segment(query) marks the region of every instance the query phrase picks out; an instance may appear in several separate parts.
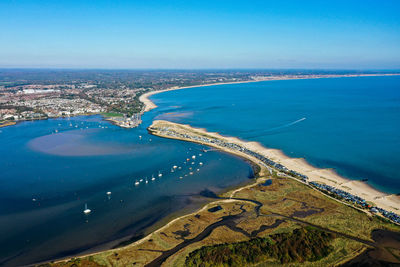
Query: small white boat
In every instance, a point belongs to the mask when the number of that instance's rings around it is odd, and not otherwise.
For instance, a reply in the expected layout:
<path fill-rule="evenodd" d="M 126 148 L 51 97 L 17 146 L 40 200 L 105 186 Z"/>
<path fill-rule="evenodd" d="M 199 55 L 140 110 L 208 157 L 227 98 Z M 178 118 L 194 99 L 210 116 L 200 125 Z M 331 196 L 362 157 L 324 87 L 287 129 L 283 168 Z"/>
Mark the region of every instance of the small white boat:
<path fill-rule="evenodd" d="M 140 134 L 139 137 L 140 141 L 142 138 L 142 136 Z"/>
<path fill-rule="evenodd" d="M 199 156 L 202 156 L 202 153 L 199 153 Z"/>
<path fill-rule="evenodd" d="M 173 169 L 177 169 L 177 166 L 175 165 L 174 164 Z"/>
<path fill-rule="evenodd" d="M 109 190 L 106 194 L 108 195 L 108 196 L 112 194 Z"/>
<path fill-rule="evenodd" d="M 148 181 L 146 177 L 145 183 L 148 184 Z"/>
<path fill-rule="evenodd" d="M 196 164 L 194 163 L 196 162 L 192 162 L 192 165 Z"/>
<path fill-rule="evenodd" d="M 188 173 L 191 175 L 193 175 L 193 172 Z"/>
<path fill-rule="evenodd" d="M 181 177 L 180 175 L 179 179 L 183 179 L 182 175 Z"/>
<path fill-rule="evenodd" d="M 178 167 L 179 170 L 183 169 L 181 168 L 183 167 Z"/>
<path fill-rule="evenodd" d="M 202 166 L 203 164 L 204 163 L 200 162 L 199 165 Z"/>
<path fill-rule="evenodd" d="M 143 179 L 140 179 L 139 182 L 143 182 Z"/>
<path fill-rule="evenodd" d="M 158 177 L 162 177 L 162 174 L 159 170 Z"/>
<path fill-rule="evenodd" d="M 189 170 L 192 170 L 192 167 L 189 167 Z"/>
<path fill-rule="evenodd" d="M 199 172 L 201 170 L 199 169 L 195 170 Z"/>
<path fill-rule="evenodd" d="M 84 214 L 88 214 L 92 212 L 90 211 L 92 210 L 88 209 L 86 202 L 85 204 L 85 208 L 83 212 Z"/>
<path fill-rule="evenodd" d="M 193 154 L 192 159 L 195 159 L 197 157 L 194 155 Z"/>
<path fill-rule="evenodd" d="M 154 181 L 155 180 L 155 176 L 154 178 L 153 174 L 151 180 Z"/>
<path fill-rule="evenodd" d="M 140 184 L 139 181 L 136 180 L 135 185 L 136 186 L 138 186 Z"/>

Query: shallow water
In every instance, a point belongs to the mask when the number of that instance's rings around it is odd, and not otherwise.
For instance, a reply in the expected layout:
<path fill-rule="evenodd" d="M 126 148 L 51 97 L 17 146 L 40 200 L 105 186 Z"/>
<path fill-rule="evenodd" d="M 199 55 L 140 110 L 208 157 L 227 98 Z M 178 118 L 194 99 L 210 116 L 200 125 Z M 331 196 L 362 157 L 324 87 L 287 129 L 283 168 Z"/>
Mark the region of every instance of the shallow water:
<path fill-rule="evenodd" d="M 219 152 L 201 152 L 202 146 L 184 142 L 160 138 L 148 134 L 146 128 L 151 123 L 154 113 L 150 112 L 143 117 L 144 123 L 137 129 L 123 129 L 103 121 L 100 116 L 85 116 L 72 118 L 30 122 L 24 122 L 14 126 L 0 129 L 0 265 L 11 266 L 31 263 L 75 254 L 94 247 L 106 247 L 105 243 L 126 237 L 140 235 L 144 229 L 170 214 L 183 208 L 193 209 L 201 204 L 199 193 L 206 189 L 216 191 L 245 182 L 252 171 L 249 164 L 234 156 Z M 194 165 L 182 163 L 193 155 L 198 155 Z M 83 214 L 85 202 L 92 211 L 88 216 Z M 141 182 L 137 187 L 133 183 L 147 178 L 149 183 Z M 182 168 L 171 172 L 173 164 Z M 160 170 L 163 174 L 161 178 L 157 177 Z M 105 195 L 108 190 L 112 192 L 111 196 Z M 200 160 L 205 165 L 199 166 Z M 156 180 L 151 180 L 153 174 Z"/>
<path fill-rule="evenodd" d="M 398 169 L 400 162 L 400 76 L 391 77 L 364 77 L 274 81 L 201 87 L 165 92 L 150 97 L 158 106 L 156 119 L 164 119 L 203 128 L 230 136 L 235 136 L 245 140 L 258 141 L 267 147 L 281 149 L 286 154 L 292 157 L 303 157 L 312 164 L 319 167 L 334 168 L 339 174 L 352 179 L 368 179 L 368 183 L 388 193 L 400 193 L 400 178 Z"/>

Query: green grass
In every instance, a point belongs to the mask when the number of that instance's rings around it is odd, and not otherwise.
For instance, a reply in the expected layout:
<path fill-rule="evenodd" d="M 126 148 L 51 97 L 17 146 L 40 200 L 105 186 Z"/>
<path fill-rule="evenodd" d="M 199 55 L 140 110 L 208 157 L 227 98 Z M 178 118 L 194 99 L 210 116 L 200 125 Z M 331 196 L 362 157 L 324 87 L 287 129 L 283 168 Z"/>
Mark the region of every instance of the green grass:
<path fill-rule="evenodd" d="M 123 117 L 123 114 L 115 112 L 106 112 L 101 114 L 104 116 L 107 117 Z"/>

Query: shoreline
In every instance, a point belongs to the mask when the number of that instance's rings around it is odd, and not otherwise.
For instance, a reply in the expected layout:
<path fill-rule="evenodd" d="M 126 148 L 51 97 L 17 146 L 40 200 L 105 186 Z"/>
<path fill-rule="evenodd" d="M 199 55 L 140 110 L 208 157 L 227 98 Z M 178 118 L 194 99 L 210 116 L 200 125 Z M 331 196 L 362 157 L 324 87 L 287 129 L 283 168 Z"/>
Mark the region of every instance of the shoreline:
<path fill-rule="evenodd" d="M 323 169 L 315 167 L 310 164 L 302 158 L 292 158 L 286 155 L 280 150 L 267 148 L 257 142 L 247 142 L 235 137 L 226 137 L 214 132 L 209 132 L 205 129 L 192 127 L 189 125 L 184 125 L 167 121 L 155 120 L 149 128 L 152 134 L 162 137 L 192 142 L 196 142 L 190 139 L 171 136 L 159 133 L 159 127 L 165 127 L 181 134 L 195 133 L 201 136 L 209 136 L 213 138 L 239 145 L 252 151 L 258 153 L 271 160 L 288 168 L 308 177 L 308 182 L 315 182 L 332 186 L 362 198 L 368 202 L 372 202 L 378 207 L 398 214 L 400 206 L 400 196 L 385 193 L 378 190 L 369 185 L 362 182 L 349 179 L 339 176 L 336 172 L 331 169 Z M 215 145 L 216 148 L 252 161 L 259 165 L 260 160 L 243 153 L 241 153 L 232 149 L 224 148 Z M 212 144 L 203 142 L 197 142 L 204 145 L 213 146 Z"/>
<path fill-rule="evenodd" d="M 153 91 L 148 92 L 140 95 L 139 100 L 144 104 L 144 108 L 142 112 L 144 113 L 153 109 L 157 107 L 157 105 L 149 99 L 150 96 L 168 91 L 172 91 L 192 88 L 201 87 L 216 86 L 220 85 L 237 84 L 250 83 L 271 81 L 294 80 L 316 79 L 339 78 L 364 77 L 373 77 L 396 76 L 400 76 L 400 73 L 393 73 L 391 74 L 351 74 L 339 75 L 341 74 L 336 75 L 332 74 L 333 75 L 320 75 L 286 76 L 273 76 L 267 77 L 263 79 L 251 80 L 232 82 L 225 82 L 206 84 L 194 85 L 190 86 L 178 87 L 177 86 L 166 89 Z"/>

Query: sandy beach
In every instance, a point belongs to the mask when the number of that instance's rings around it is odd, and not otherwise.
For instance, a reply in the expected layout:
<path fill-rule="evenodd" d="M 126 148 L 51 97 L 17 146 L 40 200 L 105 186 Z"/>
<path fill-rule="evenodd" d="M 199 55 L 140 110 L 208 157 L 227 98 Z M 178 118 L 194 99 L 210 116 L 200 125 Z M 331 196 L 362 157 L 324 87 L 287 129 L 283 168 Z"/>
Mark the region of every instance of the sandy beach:
<path fill-rule="evenodd" d="M 377 190 L 364 182 L 351 180 L 340 176 L 331 169 L 325 169 L 317 168 L 311 165 L 302 158 L 293 158 L 289 157 L 279 150 L 267 148 L 256 142 L 247 142 L 234 137 L 226 137 L 214 132 L 208 132 L 204 129 L 194 128 L 188 125 L 184 125 L 165 121 L 158 120 L 153 122 L 153 125 L 149 128 L 167 127 L 183 134 L 194 134 L 200 136 L 207 136 L 222 140 L 226 142 L 237 144 L 250 150 L 258 153 L 277 163 L 281 164 L 289 169 L 293 170 L 309 177 L 309 182 L 314 181 L 332 186 L 358 196 L 368 201 L 372 202 L 377 206 L 384 209 L 398 214 L 400 209 L 400 197 L 395 195 L 389 195 Z M 259 160 L 246 154 L 223 147 L 214 146 L 222 150 L 248 159 L 258 164 Z M 160 134 L 156 131 L 151 133 L 164 137 L 172 138 L 174 137 L 167 136 Z M 178 139 L 193 142 L 193 140 L 178 138 L 174 139 Z M 209 146 L 211 144 L 204 144 Z"/>

